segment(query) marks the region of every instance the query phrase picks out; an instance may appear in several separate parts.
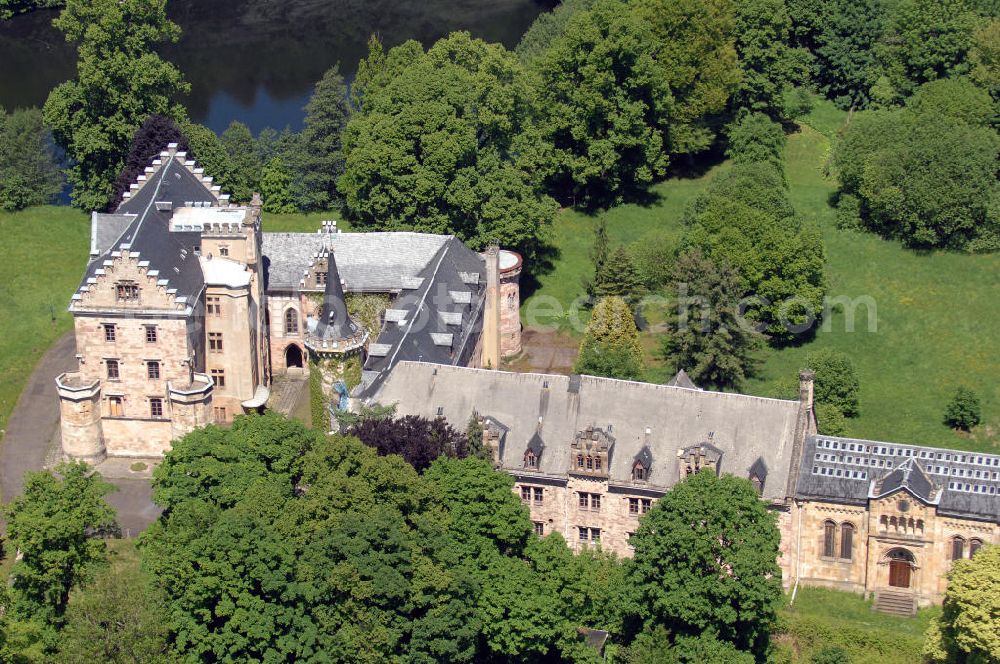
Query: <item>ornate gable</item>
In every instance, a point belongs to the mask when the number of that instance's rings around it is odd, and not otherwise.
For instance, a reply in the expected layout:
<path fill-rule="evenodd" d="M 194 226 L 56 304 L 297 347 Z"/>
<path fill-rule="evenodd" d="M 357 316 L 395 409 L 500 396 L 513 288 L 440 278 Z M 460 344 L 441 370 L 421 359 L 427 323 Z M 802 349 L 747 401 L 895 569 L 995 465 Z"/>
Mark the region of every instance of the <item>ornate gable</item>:
<path fill-rule="evenodd" d="M 90 309 L 122 309 L 161 310 L 168 309 L 183 310 L 189 305 L 183 297 L 177 297 L 176 290 L 170 287 L 169 278 L 150 268 L 148 261 L 143 260 L 139 252 L 132 253 L 127 248 L 111 253 L 78 290 L 71 303 L 71 310 Z"/>

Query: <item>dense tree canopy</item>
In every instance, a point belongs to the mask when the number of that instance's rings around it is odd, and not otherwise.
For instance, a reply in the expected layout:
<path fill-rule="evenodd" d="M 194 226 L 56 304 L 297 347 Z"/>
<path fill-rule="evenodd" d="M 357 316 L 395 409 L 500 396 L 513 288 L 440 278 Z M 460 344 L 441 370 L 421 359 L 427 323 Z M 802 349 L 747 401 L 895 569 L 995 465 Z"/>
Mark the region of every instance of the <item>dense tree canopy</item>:
<path fill-rule="evenodd" d="M 566 200 L 599 203 L 613 202 L 664 175 L 669 162 L 667 138 L 672 97 L 664 69 L 655 61 L 656 40 L 649 26 L 628 10 L 628 6 L 618 0 L 598 0 L 590 10 L 571 17 L 563 33 L 533 65 L 538 77 L 538 107 L 541 131 L 552 150 L 550 182 L 558 196 Z"/>
<path fill-rule="evenodd" d="M 733 0 L 633 0 L 634 9 L 639 19 L 649 24 L 657 41 L 656 62 L 662 70 L 673 97 L 667 150 L 674 154 L 694 153 L 707 149 L 714 140 L 720 118 L 732 95 L 739 87 L 741 76 L 735 45 L 735 11 Z"/>
<path fill-rule="evenodd" d="M 761 501 L 749 481 L 727 475 L 718 478 L 711 470 L 702 470 L 672 488 L 643 519 L 631 541 L 635 551 L 630 578 L 637 590 L 640 618 L 648 627 L 663 626 L 674 636 L 699 636 L 707 631 L 714 632 L 720 640 L 761 655 L 766 651 L 769 635 L 782 602 L 781 573 L 776 562 L 780 537 L 774 516 Z"/>
<path fill-rule="evenodd" d="M 66 607 L 71 589 L 89 576 L 95 566 L 104 560 L 106 548 L 103 540 L 91 536 L 96 532 L 109 532 L 115 524 L 115 512 L 104 500 L 104 496 L 115 490 L 83 463 L 59 465 L 55 471 L 28 472 L 25 476 L 24 492 L 5 507 L 10 545 L 22 555 L 12 570 L 13 615 L 19 618 L 59 623 Z"/>
<path fill-rule="evenodd" d="M 418 471 L 423 471 L 436 459 L 441 456 L 463 458 L 468 455 L 468 441 L 463 433 L 455 429 L 441 416 L 432 420 L 413 415 L 408 415 L 398 418 L 384 417 L 362 419 L 348 429 L 349 433 L 377 450 L 380 455 L 396 454 L 401 456 Z"/>
<path fill-rule="evenodd" d="M 113 182 L 122 171 L 133 137 L 147 116 L 157 113 L 181 120 L 185 112 L 173 99 L 188 88 L 179 71 L 153 51 L 158 44 L 177 40 L 180 29 L 166 17 L 165 0 L 68 0 L 64 10 L 54 23 L 66 36 L 67 40 L 78 43 L 77 77 L 58 86 L 50 94 L 44 109 L 45 121 L 52 129 L 56 141 L 74 162 L 67 174 L 74 187 L 72 195 L 74 205 L 85 210 L 105 209 L 110 203 Z"/>
<path fill-rule="evenodd" d="M 814 397 L 817 403 L 830 404 L 846 416 L 852 417 L 858 415 L 860 382 L 855 367 L 849 356 L 844 353 L 827 348 L 814 351 L 806 355 L 806 366 L 815 373 Z"/>
<path fill-rule="evenodd" d="M 302 133 L 301 163 L 297 165 L 303 179 L 302 190 L 306 200 L 301 202 L 304 208 L 323 210 L 328 209 L 341 200 L 335 184 L 345 168 L 342 141 L 342 135 L 351 113 L 346 84 L 337 64 L 326 72 L 321 80 L 316 84 L 314 92 L 305 108 L 305 126 Z"/>
<path fill-rule="evenodd" d="M 473 39 L 466 33 L 454 33 L 408 64 L 381 87 L 370 86 L 364 94 L 363 110 L 351 119 L 344 134 L 345 171 L 337 183 L 358 226 L 375 229 L 453 233 L 477 249 L 492 241 L 531 252 L 555 212 L 554 202 L 540 194 L 537 170 L 538 136 L 531 122 L 529 82 L 515 57 L 501 47 Z M 394 48 L 386 60 L 393 60 Z"/>

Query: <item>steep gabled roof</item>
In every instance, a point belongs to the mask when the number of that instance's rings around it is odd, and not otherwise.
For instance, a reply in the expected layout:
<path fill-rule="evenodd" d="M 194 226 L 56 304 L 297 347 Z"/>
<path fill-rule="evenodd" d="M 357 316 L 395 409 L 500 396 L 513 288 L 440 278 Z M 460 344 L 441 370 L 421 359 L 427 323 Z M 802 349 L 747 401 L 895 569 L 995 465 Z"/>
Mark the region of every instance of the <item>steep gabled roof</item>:
<path fill-rule="evenodd" d="M 881 479 L 871 483 L 869 498 L 880 498 L 904 489 L 908 490 L 911 494 L 927 503 L 936 504 L 940 498 L 940 492 L 915 459 L 909 457 Z"/>
<path fill-rule="evenodd" d="M 700 389 L 690 378 L 684 369 L 680 369 L 675 375 L 667 384 L 668 386 L 675 387 L 679 387 L 691 389 Z"/>

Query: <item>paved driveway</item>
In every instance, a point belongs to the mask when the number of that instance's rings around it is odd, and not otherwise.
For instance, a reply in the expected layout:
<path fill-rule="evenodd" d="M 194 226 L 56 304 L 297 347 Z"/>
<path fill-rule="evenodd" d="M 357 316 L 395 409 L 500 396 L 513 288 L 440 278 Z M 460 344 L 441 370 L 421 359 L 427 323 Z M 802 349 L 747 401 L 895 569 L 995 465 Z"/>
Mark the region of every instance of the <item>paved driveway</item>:
<path fill-rule="evenodd" d="M 3 501 L 8 502 L 23 491 L 23 476 L 26 471 L 43 470 L 47 458 L 59 442 L 59 403 L 54 380 L 57 375 L 77 368 L 74 334 L 70 332 L 59 339 L 42 358 L 36 366 L 9 419 L 6 433 L 0 447 L 0 485 Z M 151 502 L 151 492 L 148 479 L 121 477 L 107 477 L 108 481 L 116 485 L 119 490 L 108 497 L 108 502 L 118 511 L 119 523 L 133 535 L 143 529 L 158 517 L 159 509 Z"/>

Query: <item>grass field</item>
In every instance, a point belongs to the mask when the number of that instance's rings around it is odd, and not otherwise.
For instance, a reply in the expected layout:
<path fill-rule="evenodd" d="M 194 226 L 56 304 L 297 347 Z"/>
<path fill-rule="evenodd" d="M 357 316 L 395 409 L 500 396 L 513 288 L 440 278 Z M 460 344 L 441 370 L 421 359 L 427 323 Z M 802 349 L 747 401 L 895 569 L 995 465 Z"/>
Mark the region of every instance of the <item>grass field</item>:
<path fill-rule="evenodd" d="M 67 312 L 70 297 L 80 280 L 88 257 L 90 226 L 88 216 L 69 207 L 39 207 L 16 213 L 0 213 L 0 236 L 4 253 L 0 261 L 0 436 L 6 428 L 7 420 L 35 364 L 58 337 L 72 327 L 71 318 Z"/>
<path fill-rule="evenodd" d="M 807 663 L 815 653 L 824 648 L 838 646 L 846 650 L 854 663 L 909 664 L 923 661 L 921 654 L 924 633 L 931 619 L 941 613 L 939 607 L 920 610 L 915 618 L 903 618 L 872 612 L 871 603 L 859 595 L 817 588 L 799 588 L 794 605 L 785 607 L 781 613 L 779 630 L 772 637 L 777 650 L 771 661 L 778 663 Z"/>
<path fill-rule="evenodd" d="M 844 315 L 834 313 L 812 341 L 796 348 L 762 350 L 759 376 L 745 386 L 745 391 L 770 397 L 789 387 L 810 351 L 826 346 L 844 351 L 853 358 L 861 378 L 861 416 L 849 421 L 849 434 L 854 436 L 995 452 L 1000 433 L 1000 386 L 994 378 L 1000 370 L 1000 306 L 996 297 L 1000 283 L 1000 255 L 972 256 L 946 252 L 918 253 L 868 234 L 837 230 L 829 200 L 836 187 L 836 179 L 826 174 L 833 139 L 848 116 L 828 103 L 820 103 L 787 142 L 786 169 L 792 202 L 805 223 L 818 224 L 824 235 L 830 296 L 871 297 L 875 304 L 877 327 L 868 331 L 866 307 L 857 307 L 855 332 L 847 332 Z M 552 229 L 552 240 L 557 252 L 550 271 L 540 276 L 522 306 L 522 319 L 544 298 L 553 297 L 565 306 L 584 293 L 583 280 L 593 275 L 589 256 L 597 216 L 566 209 L 559 214 Z M 606 219 L 612 244 L 637 242 L 652 231 L 679 237 L 684 207 L 706 187 L 709 180 L 727 165 L 721 164 L 698 179 L 672 179 L 655 186 L 656 201 L 649 205 L 623 205 L 598 214 Z M 959 385 L 971 386 L 983 400 L 984 422 L 971 436 L 953 432 L 941 422 L 943 409 Z M 656 357 L 657 335 L 643 334 L 651 380 L 665 380 L 675 368 L 663 366 Z M 539 322 L 558 325 L 566 334 L 575 334 L 568 318 L 550 317 Z M 646 310 L 647 320 L 656 323 L 659 312 Z"/>

